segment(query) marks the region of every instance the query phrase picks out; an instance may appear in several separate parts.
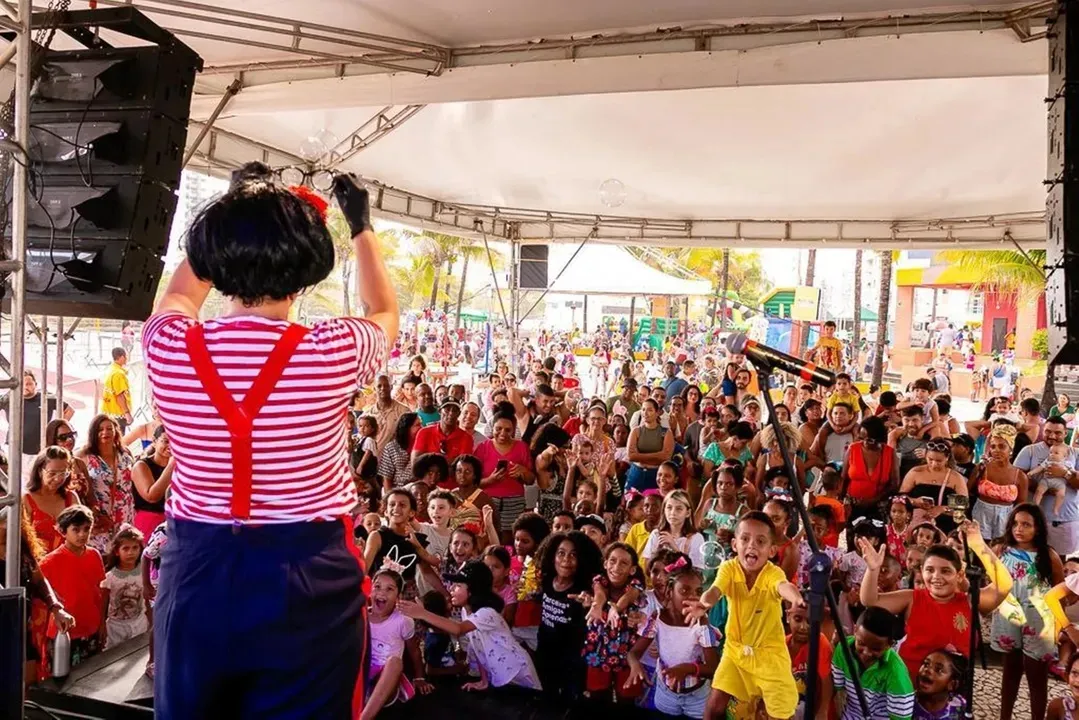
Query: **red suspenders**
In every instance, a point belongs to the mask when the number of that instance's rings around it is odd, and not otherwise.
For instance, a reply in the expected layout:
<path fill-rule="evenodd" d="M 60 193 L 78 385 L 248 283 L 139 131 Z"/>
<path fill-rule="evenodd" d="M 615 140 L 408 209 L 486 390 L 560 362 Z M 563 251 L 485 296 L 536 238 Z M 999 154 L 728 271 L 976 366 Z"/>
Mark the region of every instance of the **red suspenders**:
<path fill-rule="evenodd" d="M 211 402 L 225 420 L 230 434 L 233 463 L 233 494 L 231 502 L 231 512 L 236 522 L 250 519 L 253 472 L 253 455 L 252 438 L 253 422 L 283 373 L 285 368 L 307 331 L 306 326 L 291 324 L 276 344 L 241 403 L 237 404 L 218 373 L 206 346 L 202 324 L 195 324 L 190 327 L 186 334 L 187 349 L 198 379 L 207 393 Z"/>

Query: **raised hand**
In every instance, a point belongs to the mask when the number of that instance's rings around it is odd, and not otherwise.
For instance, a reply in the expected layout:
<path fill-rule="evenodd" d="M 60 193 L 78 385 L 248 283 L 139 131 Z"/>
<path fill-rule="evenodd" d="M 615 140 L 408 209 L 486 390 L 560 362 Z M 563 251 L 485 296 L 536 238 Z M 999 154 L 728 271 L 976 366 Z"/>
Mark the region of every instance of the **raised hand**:
<path fill-rule="evenodd" d="M 362 231 L 372 231 L 369 198 L 369 193 L 358 177 L 353 174 L 338 174 L 334 177 L 332 192 L 349 226 L 353 236 L 359 235 Z"/>
<path fill-rule="evenodd" d="M 867 538 L 858 538 L 856 543 L 869 570 L 878 571 L 882 568 L 887 550 L 886 545 L 882 545 L 879 549 L 875 549 Z"/>
<path fill-rule="evenodd" d="M 685 618 L 690 624 L 698 624 L 708 615 L 709 608 L 699 601 L 685 603 L 682 611 Z"/>

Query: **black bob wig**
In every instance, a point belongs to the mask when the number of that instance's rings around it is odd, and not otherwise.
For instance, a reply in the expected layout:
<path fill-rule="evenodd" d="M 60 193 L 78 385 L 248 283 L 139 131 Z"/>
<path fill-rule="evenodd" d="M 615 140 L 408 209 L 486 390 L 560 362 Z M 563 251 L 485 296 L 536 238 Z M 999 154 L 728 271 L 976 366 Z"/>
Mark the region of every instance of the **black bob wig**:
<path fill-rule="evenodd" d="M 249 163 L 236 173 L 229 191 L 200 212 L 187 232 L 187 255 L 192 269 L 199 280 L 208 281 L 223 295 L 240 300 L 248 308 L 268 300 L 279 301 L 295 295 L 325 279 L 333 269 L 335 253 L 332 239 L 324 221 L 314 206 L 274 181 L 271 170 L 261 163 Z"/>

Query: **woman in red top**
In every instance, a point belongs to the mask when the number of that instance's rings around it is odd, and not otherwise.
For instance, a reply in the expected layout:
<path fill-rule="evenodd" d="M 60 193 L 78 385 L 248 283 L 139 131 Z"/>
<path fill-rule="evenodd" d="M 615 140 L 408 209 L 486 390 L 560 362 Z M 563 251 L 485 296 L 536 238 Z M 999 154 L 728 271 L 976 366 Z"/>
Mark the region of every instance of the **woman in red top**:
<path fill-rule="evenodd" d="M 923 661 L 928 654 L 943 647 L 952 646 L 965 656 L 970 653 L 971 609 L 969 596 L 962 588 L 962 562 L 956 550 L 944 545 L 934 545 L 927 550 L 922 567 L 925 588 L 880 593 L 878 589 L 879 573 L 887 552 L 886 545 L 876 549 L 863 537 L 857 543 L 868 568 L 860 588 L 860 599 L 865 607 L 879 606 L 896 615 L 906 616 L 906 635 L 898 650 L 912 677 L 916 677 Z M 979 600 L 979 612 L 984 615 L 990 614 L 1003 603 L 1012 587 L 1012 578 L 1005 567 L 986 544 L 976 522 L 965 522 L 962 528 L 969 548 L 986 568 L 987 585 L 982 588 Z"/>
<path fill-rule="evenodd" d="M 304 189 L 283 187 L 270 167 L 253 162 L 236 173 L 229 190 L 202 211 L 188 230 L 185 261 L 178 267 L 142 334 L 148 375 L 175 464 L 166 505 L 168 548 L 162 557 L 154 617 L 155 666 L 154 709 L 158 720 L 216 717 L 224 700 L 232 717 L 342 720 L 360 715 L 365 699 L 365 572 L 353 538 L 350 514 L 358 493 L 349 473 L 344 417 L 356 385 L 372 382 L 398 332 L 397 300 L 371 226 L 368 193 L 353 176 L 335 176 L 333 193 L 351 230 L 358 290 L 355 304 L 366 316 L 333 318 L 306 327 L 289 321 L 296 297 L 331 274 L 336 252 L 325 218 L 327 203 Z M 222 317 L 199 321 L 200 311 L 212 288 L 226 298 Z"/>
<path fill-rule="evenodd" d="M 861 422 L 861 439 L 848 447 L 841 472 L 842 478 L 840 495 L 849 506 L 846 516 L 847 528 L 847 547 L 854 547 L 853 522 L 860 517 L 866 516 L 886 522 L 888 516 L 880 508 L 881 501 L 889 497 L 900 486 L 899 465 L 894 448 L 887 445 L 888 432 L 885 423 L 879 417 L 869 417 Z"/>
<path fill-rule="evenodd" d="M 24 508 L 46 552 L 51 552 L 63 544 L 63 538 L 56 530 L 56 517 L 67 507 L 80 504 L 80 497 L 68 487 L 70 479 L 72 458 L 69 452 L 62 447 L 52 446 L 37 456 L 31 468 L 27 482 Z"/>

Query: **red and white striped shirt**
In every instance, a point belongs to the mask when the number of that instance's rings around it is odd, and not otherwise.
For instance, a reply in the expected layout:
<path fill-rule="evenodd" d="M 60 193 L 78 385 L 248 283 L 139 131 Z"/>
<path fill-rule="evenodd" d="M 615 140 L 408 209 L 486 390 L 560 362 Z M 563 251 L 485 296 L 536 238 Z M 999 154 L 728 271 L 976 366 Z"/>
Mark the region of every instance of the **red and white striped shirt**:
<path fill-rule="evenodd" d="M 358 500 L 348 469 L 345 415 L 349 398 L 359 384 L 369 384 L 385 360 L 387 342 L 382 329 L 361 318 L 340 318 L 318 323 L 307 332 L 252 425 L 253 471 L 250 523 L 267 524 L 335 519 L 350 511 Z M 228 427 L 195 374 L 186 346 L 186 332 L 196 321 L 176 312 L 153 316 L 144 327 L 143 343 L 152 391 L 176 461 L 166 511 L 169 516 L 220 525 L 234 522 L 231 512 L 233 458 Z M 236 402 L 240 404 L 289 323 L 251 316 L 215 319 L 203 323 L 205 343 L 219 375 Z"/>

